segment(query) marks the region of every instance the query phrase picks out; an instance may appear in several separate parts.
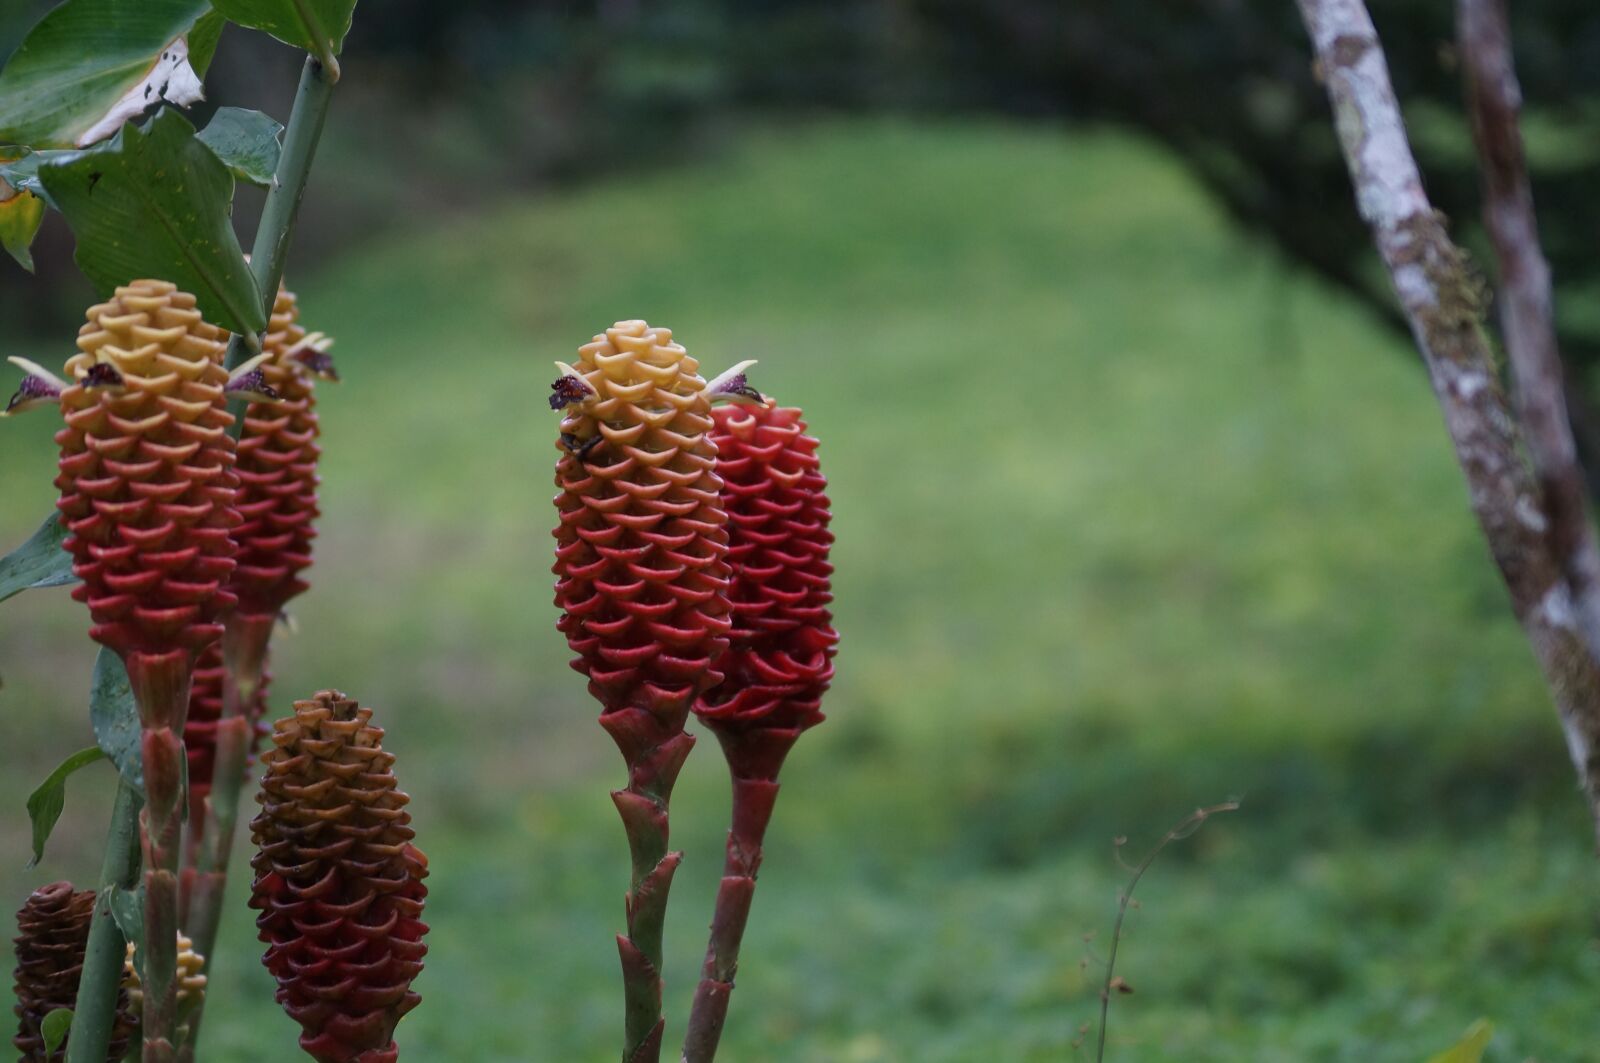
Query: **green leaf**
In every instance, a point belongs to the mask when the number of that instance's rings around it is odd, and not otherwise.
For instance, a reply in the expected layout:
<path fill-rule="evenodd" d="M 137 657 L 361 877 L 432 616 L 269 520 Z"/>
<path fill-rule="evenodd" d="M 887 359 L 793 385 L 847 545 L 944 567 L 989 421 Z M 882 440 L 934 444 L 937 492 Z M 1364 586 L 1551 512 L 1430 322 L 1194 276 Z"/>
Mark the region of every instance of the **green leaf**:
<path fill-rule="evenodd" d="M 53 1055 L 65 1040 L 69 1032 L 74 1013 L 72 1009 L 63 1007 L 52 1010 L 44 1018 L 41 1024 L 41 1036 L 44 1043 L 45 1054 L 47 1058 Z"/>
<path fill-rule="evenodd" d="M 1482 1058 L 1493 1036 L 1494 1026 L 1485 1019 L 1480 1019 L 1473 1023 L 1461 1040 L 1451 1048 L 1430 1058 L 1429 1063 L 1481 1063 Z"/>
<path fill-rule="evenodd" d="M 32 836 L 33 856 L 27 866 L 31 870 L 43 857 L 45 845 L 64 808 L 66 779 L 75 771 L 106 756 L 99 747 L 92 747 L 73 754 L 64 760 L 27 799 L 26 805 L 32 824 Z"/>
<path fill-rule="evenodd" d="M 199 78 L 204 79 L 208 71 L 226 24 L 226 18 L 214 9 L 208 11 L 197 20 L 188 35 L 189 53 L 190 63 Z"/>
<path fill-rule="evenodd" d="M 237 177 L 260 186 L 270 186 L 277 168 L 281 147 L 279 138 L 284 127 L 263 112 L 240 108 L 224 107 L 218 109 L 212 120 L 197 136 Z"/>
<path fill-rule="evenodd" d="M 35 151 L 23 148 L 19 157 L 0 161 L 0 179 L 9 183 L 14 189 L 29 192 L 53 206 L 43 185 L 38 176 L 40 166 L 54 159 L 76 154 L 73 150 L 62 150 L 54 149 Z"/>
<path fill-rule="evenodd" d="M 182 104 L 201 98 L 184 36 L 210 6 L 203 0 L 67 0 L 46 15 L 27 35 L 0 75 L 0 142 L 35 147 L 81 147 L 111 135 L 122 123 L 162 99 Z"/>
<path fill-rule="evenodd" d="M 137 707 L 123 662 L 115 652 L 102 648 L 96 658 L 91 689 L 90 718 L 98 746 L 113 762 L 125 780 L 137 790 L 143 792 L 142 763 L 142 729 Z"/>
<path fill-rule="evenodd" d="M 213 0 L 213 6 L 230 20 L 244 26 L 265 31 L 279 40 L 312 53 L 337 55 L 350 28 L 356 0 Z"/>
<path fill-rule="evenodd" d="M 0 178 L 0 245 L 25 269 L 32 273 L 34 267 L 30 247 L 43 219 L 45 205 L 43 200 L 30 192 L 17 190 Z"/>
<path fill-rule="evenodd" d="M 142 976 L 144 949 L 144 886 L 140 886 L 134 889 L 116 887 L 109 889 L 108 909 L 114 921 L 127 940 L 135 945 L 137 961 Z"/>
<path fill-rule="evenodd" d="M 69 532 L 61 521 L 59 513 L 53 513 L 27 541 L 11 553 L 0 559 L 0 602 L 26 589 L 47 588 L 77 582 L 71 568 L 71 557 L 61 546 Z"/>
<path fill-rule="evenodd" d="M 226 166 L 195 137 L 192 125 L 176 111 L 165 107 L 143 129 L 130 123 L 106 144 L 52 160 L 40 166 L 39 177 L 77 236 L 76 262 L 107 297 L 115 287 L 143 277 L 170 281 L 195 295 L 207 320 L 235 332 L 261 332 L 267 316 L 228 217 L 235 183 Z"/>

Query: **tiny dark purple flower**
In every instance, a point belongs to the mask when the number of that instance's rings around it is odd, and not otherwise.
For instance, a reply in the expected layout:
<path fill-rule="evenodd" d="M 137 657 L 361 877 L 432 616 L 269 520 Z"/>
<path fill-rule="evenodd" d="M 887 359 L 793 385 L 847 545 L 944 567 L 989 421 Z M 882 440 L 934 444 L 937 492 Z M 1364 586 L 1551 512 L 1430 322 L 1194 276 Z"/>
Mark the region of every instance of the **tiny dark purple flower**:
<path fill-rule="evenodd" d="M 319 377 L 335 381 L 340 379 L 331 356 L 327 351 L 312 343 L 306 343 L 292 354 L 293 358 Z"/>
<path fill-rule="evenodd" d="M 258 368 L 232 377 L 224 390 L 232 396 L 246 397 L 255 400 L 272 402 L 281 399 L 279 392 L 267 382 L 265 374 Z"/>
<path fill-rule="evenodd" d="M 111 387 L 122 387 L 124 383 L 123 377 L 114 366 L 109 363 L 97 363 L 89 367 L 82 380 L 84 388 Z"/>
<path fill-rule="evenodd" d="M 30 374 L 24 377 L 17 391 L 12 395 L 3 412 L 8 415 L 21 412 L 45 404 L 58 402 L 62 389 L 57 383 L 42 377 Z"/>
<path fill-rule="evenodd" d="M 551 386 L 552 394 L 548 397 L 551 410 L 560 410 L 573 403 L 582 401 L 593 394 L 592 390 L 575 375 L 562 375 Z"/>

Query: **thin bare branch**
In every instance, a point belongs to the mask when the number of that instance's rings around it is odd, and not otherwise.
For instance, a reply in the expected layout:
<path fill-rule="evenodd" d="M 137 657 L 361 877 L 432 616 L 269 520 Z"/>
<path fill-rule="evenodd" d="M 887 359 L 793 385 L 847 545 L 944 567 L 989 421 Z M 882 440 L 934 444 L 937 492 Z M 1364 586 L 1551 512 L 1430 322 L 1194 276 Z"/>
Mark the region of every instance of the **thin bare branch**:
<path fill-rule="evenodd" d="M 1119 837 L 1113 846 L 1117 862 L 1133 875 L 1119 897 L 1117 913 L 1114 921 L 1109 952 L 1104 962 L 1105 974 L 1100 996 L 1100 1009 L 1096 1063 L 1104 1063 L 1106 1048 L 1110 1002 L 1114 991 L 1133 992 L 1125 981 L 1115 974 L 1117 955 L 1128 910 L 1133 904 L 1133 893 L 1154 862 L 1169 845 L 1192 836 L 1213 816 L 1238 810 L 1241 802 L 1231 799 L 1215 805 L 1199 808 L 1172 827 L 1136 866 L 1127 864 L 1122 855 L 1127 838 Z"/>
<path fill-rule="evenodd" d="M 1551 552 L 1567 578 L 1590 651 L 1600 658 L 1600 550 L 1589 512 L 1586 484 L 1570 422 L 1554 322 L 1551 275 L 1540 241 L 1520 126 L 1521 94 L 1513 63 L 1509 23 L 1504 0 L 1458 0 L 1458 37 L 1484 192 L 1484 219 L 1493 243 L 1500 274 L 1500 312 L 1502 331 L 1513 375 L 1518 416 L 1543 495 Z"/>
<path fill-rule="evenodd" d="M 1465 475 L 1472 506 L 1553 697 L 1576 769 L 1600 831 L 1600 667 L 1581 628 L 1570 587 L 1550 549 L 1550 522 L 1539 487 L 1519 451 L 1518 429 L 1498 381 L 1481 318 L 1481 295 L 1470 268 L 1428 200 L 1406 133 L 1376 30 L 1362 0 L 1297 0 L 1317 55 L 1317 70 L 1332 103 L 1337 131 L 1350 170 L 1361 216 L 1366 219 L 1430 376 L 1458 461 Z"/>

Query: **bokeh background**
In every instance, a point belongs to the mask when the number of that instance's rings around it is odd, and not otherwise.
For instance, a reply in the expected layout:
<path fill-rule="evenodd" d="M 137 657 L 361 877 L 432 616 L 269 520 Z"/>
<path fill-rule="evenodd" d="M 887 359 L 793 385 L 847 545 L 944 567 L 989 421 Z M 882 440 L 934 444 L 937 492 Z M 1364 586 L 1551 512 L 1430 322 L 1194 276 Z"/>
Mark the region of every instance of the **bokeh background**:
<path fill-rule="evenodd" d="M 378 707 L 432 867 L 430 962 L 399 1040 L 411 1060 L 608 1060 L 621 1036 L 615 949 L 628 862 L 608 792 L 622 768 L 552 622 L 552 364 L 619 317 L 669 325 L 708 369 L 759 357 L 758 386 L 809 413 L 836 502 L 839 677 L 821 726 L 789 760 L 723 1051 L 727 1060 L 856 1063 L 1093 1058 L 1075 1043 L 1098 1009 L 1099 965 L 1123 882 L 1112 839 L 1139 853 L 1193 807 L 1237 795 L 1244 807 L 1166 852 L 1144 883 L 1123 945 L 1109 1059 L 1420 1062 L 1487 1016 L 1495 1063 L 1594 1060 L 1600 873 L 1555 718 L 1470 516 L 1436 408 L 1365 244 L 1290 3 L 1225 0 L 647 4 L 389 0 L 361 8 L 291 262 L 307 326 L 333 333 L 344 384 L 323 389 L 325 510 L 312 588 L 275 644 L 275 705 L 335 685 Z M 24 797 L 52 764 L 91 741 L 85 710 L 92 649 L 82 608 L 60 591 L 32 592 L 0 608 L 0 899 L 12 906 L 43 881 L 94 879 L 113 780 L 105 769 L 76 775 L 44 863 L 30 872 Z M 1600 15 L 1582 0 L 1516 4 L 1532 153 L 1576 397 L 1592 401 L 1600 310 L 1596 169 L 1600 164 Z M 1445 2 L 1376 3 L 1431 190 L 1473 241 L 1477 197 Z M 674 841 L 687 851 L 668 922 L 669 1033 L 681 1031 L 709 919 L 728 799 L 721 761 L 709 739 L 690 760 L 674 802 Z M 260 966 L 240 873 L 214 976 L 207 1058 L 252 1063 L 291 1059 L 293 1033 Z M 37 249 L 38 277 L 0 261 L 7 352 L 60 361 L 91 293 L 72 273 L 70 234 L 52 217 Z M 20 543 L 52 505 L 50 417 L 0 427 L 0 545 Z M 210 79 L 211 104 L 255 105 L 286 119 L 297 57 L 231 27 Z M 0 13 L 0 51 L 8 51 L 45 4 Z M 258 199 L 241 191 L 238 220 L 247 241 Z"/>

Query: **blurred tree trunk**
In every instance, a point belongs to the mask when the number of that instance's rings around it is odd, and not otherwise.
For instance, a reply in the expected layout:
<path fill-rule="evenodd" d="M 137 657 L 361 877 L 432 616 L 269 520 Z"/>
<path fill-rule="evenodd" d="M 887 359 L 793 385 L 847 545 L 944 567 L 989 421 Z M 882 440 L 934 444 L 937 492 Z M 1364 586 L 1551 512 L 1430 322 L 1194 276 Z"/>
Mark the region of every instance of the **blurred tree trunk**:
<path fill-rule="evenodd" d="M 1496 235 L 1514 260 L 1512 353 L 1523 389 L 1522 420 L 1514 416 L 1501 386 L 1483 323 L 1478 285 L 1423 187 L 1377 33 L 1362 0 L 1297 0 L 1317 56 L 1317 73 L 1325 84 L 1361 215 L 1369 227 L 1432 381 L 1479 523 L 1551 693 L 1600 838 L 1600 630 L 1586 628 L 1581 599 L 1594 591 L 1588 557 L 1594 551 L 1594 533 L 1585 507 L 1563 510 L 1549 486 L 1563 461 L 1569 467 L 1572 438 L 1559 406 L 1562 384 L 1552 338 L 1541 353 L 1540 331 L 1548 327 L 1548 284 L 1541 309 L 1537 278 L 1524 271 L 1539 254 L 1529 200 L 1518 204 L 1516 161 L 1492 144 L 1514 113 L 1489 118 L 1498 125 L 1481 143 Z M 1541 484 L 1523 457 L 1522 446 L 1529 437 Z M 1473 92 L 1481 108 L 1486 84 L 1476 81 Z"/>

